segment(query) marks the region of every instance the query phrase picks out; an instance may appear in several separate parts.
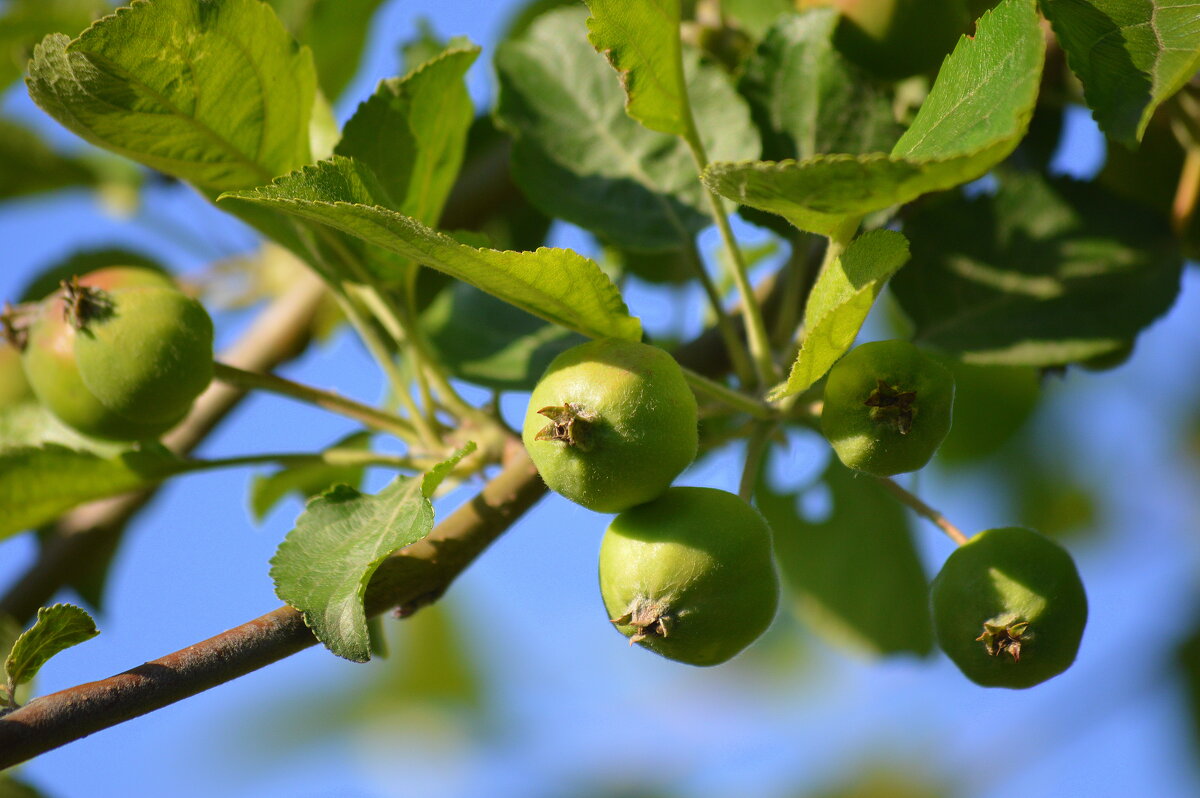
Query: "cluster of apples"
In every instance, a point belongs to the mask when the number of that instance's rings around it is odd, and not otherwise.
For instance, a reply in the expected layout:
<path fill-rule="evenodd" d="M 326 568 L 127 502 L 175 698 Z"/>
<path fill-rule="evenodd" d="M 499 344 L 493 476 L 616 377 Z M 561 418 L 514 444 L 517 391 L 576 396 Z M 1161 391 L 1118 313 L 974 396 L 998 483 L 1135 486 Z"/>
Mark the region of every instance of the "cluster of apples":
<path fill-rule="evenodd" d="M 556 357 L 532 393 L 523 428 L 523 443 L 549 488 L 595 512 L 616 513 L 600 545 L 599 578 L 603 603 L 614 626 L 632 641 L 668 658 L 695 665 L 715 665 L 732 658 L 766 631 L 778 609 L 779 585 L 769 525 L 752 505 L 726 490 L 671 486 L 697 454 L 697 404 L 679 365 L 667 352 L 644 343 L 608 339 L 582 344 Z M 1062 672 L 1073 662 L 1086 620 L 1086 597 L 1071 556 L 1056 543 L 1031 530 L 1013 527 L 982 531 L 950 555 L 931 587 L 931 610 L 940 646 L 969 678 L 986 686 L 1029 687 Z M 885 341 L 860 345 L 836 363 L 825 382 L 820 428 L 845 466 L 880 478 L 923 468 L 951 429 L 954 381 L 948 370 L 906 341 Z"/>

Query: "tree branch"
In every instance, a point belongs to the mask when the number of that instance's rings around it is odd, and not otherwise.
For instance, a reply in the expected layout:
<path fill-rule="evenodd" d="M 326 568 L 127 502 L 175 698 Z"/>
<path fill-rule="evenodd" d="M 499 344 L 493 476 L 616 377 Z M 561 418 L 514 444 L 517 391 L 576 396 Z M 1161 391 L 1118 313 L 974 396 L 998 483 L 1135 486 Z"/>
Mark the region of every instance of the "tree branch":
<path fill-rule="evenodd" d="M 298 611 L 285 606 L 215 637 L 101 681 L 89 683 L 37 698 L 0 719 L 0 769 L 7 768 L 77 739 L 150 712 L 246 674 L 305 649 L 317 642 Z M 520 443 L 514 441 L 508 452 L 506 467 L 475 497 L 438 524 L 427 538 L 392 555 L 376 572 L 367 589 L 366 606 L 368 615 L 377 615 L 397 605 L 405 615 L 439 597 L 459 573 L 547 491 Z"/>

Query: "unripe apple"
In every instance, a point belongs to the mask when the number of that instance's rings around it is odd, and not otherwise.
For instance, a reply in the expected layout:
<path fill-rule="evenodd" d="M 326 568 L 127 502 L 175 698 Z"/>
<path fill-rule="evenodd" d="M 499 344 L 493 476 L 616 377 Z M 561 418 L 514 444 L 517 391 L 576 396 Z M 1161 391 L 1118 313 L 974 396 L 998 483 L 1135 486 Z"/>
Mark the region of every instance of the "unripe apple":
<path fill-rule="evenodd" d="M 602 339 L 575 346 L 554 359 L 532 393 L 523 428 L 523 442 L 547 486 L 567 498 L 597 512 L 618 512 L 658 497 L 694 458 L 698 447 L 697 404 L 678 364 L 671 355 L 652 345 L 616 339 Z"/>
<path fill-rule="evenodd" d="M 895 340 L 862 344 L 833 365 L 826 382 L 820 428 L 842 462 L 848 467 L 880 476 L 888 476 L 921 468 L 928 462 L 950 429 L 955 381 L 949 371 L 906 341 Z"/>
<path fill-rule="evenodd" d="M 970 680 L 985 686 L 1028 688 L 1066 670 L 1075 659 L 1088 615 L 1085 590 L 1070 554 L 1055 542 L 1029 529 L 1010 527 L 982 531 L 952 553 L 931 585 L 931 603 L 935 630 L 940 646 Z"/>
<path fill-rule="evenodd" d="M 39 400 L 66 424 L 90 436 L 115 440 L 154 439 L 179 422 L 189 409 L 192 400 L 211 379 L 212 324 L 202 307 L 176 290 L 167 276 L 151 270 L 131 267 L 110 267 L 84 275 L 44 300 L 30 328 L 22 360 L 26 376 Z"/>
<path fill-rule="evenodd" d="M 602 597 L 609 616 L 616 628 L 633 642 L 673 660 L 701 666 L 714 665 L 730 659 L 759 637 L 773 620 L 779 602 L 779 583 L 772 549 L 771 530 L 758 511 L 734 494 L 710 488 L 674 487 L 653 501 L 627 510 L 614 518 L 602 541 L 599 560 L 599 577 Z"/>

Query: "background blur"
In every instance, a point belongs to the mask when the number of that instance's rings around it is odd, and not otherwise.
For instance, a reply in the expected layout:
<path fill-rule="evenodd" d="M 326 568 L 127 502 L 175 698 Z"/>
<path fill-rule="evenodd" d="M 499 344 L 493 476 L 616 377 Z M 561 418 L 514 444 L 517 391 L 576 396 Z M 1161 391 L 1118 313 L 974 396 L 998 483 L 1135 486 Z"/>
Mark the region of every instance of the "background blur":
<path fill-rule="evenodd" d="M 1021 523 L 1057 536 L 1075 555 L 1090 596 L 1090 621 L 1077 662 L 1066 674 L 1029 691 L 986 690 L 969 683 L 944 656 L 864 661 L 803 631 L 785 608 L 769 635 L 730 665 L 693 669 L 626 645 L 607 623 L 595 583 L 596 551 L 607 519 L 550 495 L 458 581 L 446 601 L 406 622 L 387 621 L 392 656 L 361 666 L 339 660 L 319 646 L 231 684 L 42 756 L 18 774 L 53 798 L 124 796 L 535 798 L 625 796 L 955 796 L 982 798 L 1200 794 L 1193 700 L 1178 652 L 1200 615 L 1200 277 L 1192 264 L 1176 307 L 1141 337 L 1131 360 L 1113 370 L 1046 377 L 1036 411 L 998 452 L 968 465 L 939 459 L 916 478 L 918 492 L 966 531 Z M 110 675 L 235 626 L 277 606 L 266 564 L 302 506 L 290 498 L 257 524 L 247 508 L 248 469 L 188 477 L 169 485 L 137 523 L 116 560 L 95 639 L 52 660 L 35 687 L 40 694 Z M 118 245 L 146 253 L 184 276 L 255 247 L 254 236 L 179 185 L 155 185 L 132 214 L 119 215 L 90 192 L 71 191 L 0 205 L 0 299 L 15 298 L 34 274 L 81 249 Z M 397 43 L 416 36 L 423 19 L 441 36 L 465 35 L 486 48 L 468 80 L 481 110 L 494 96 L 489 54 L 514 4 L 437 0 L 403 0 L 381 8 L 362 70 L 337 109 L 343 121 L 379 79 L 400 71 Z M 309 451 L 325 446 L 351 429 L 342 419 L 279 398 L 257 396 L 221 427 L 199 452 L 210 457 L 265 451 Z M 286 376 L 371 402 L 382 396 L 380 376 L 351 336 L 343 332 L 285 369 Z M 1103 140 L 1085 110 L 1070 112 L 1056 163 L 1066 173 L 1091 176 L 1105 160 Z M 829 447 L 799 434 L 773 475 L 781 485 L 812 481 L 822 472 Z M 652 333 L 675 331 L 679 318 L 662 310 L 674 291 L 632 282 L 626 298 Z M 18 84 L 2 97 L 2 111 L 38 128 L 65 150 L 85 148 L 38 111 Z M 735 490 L 741 463 L 737 450 L 694 465 L 680 482 Z M 930 525 L 913 522 L 927 572 L 932 576 L 953 545 Z M 0 543 L 0 583 L 19 572 L 35 548 L 29 535 Z M 864 336 L 889 338 L 894 312 L 886 294 Z M 216 315 L 223 340 L 232 340 L 251 315 L 230 310 Z M 590 239 L 561 225 L 555 243 L 590 250 Z M 527 396 L 508 393 L 502 404 L 509 420 L 520 419 Z M 461 490 L 438 503 L 440 517 L 469 494 Z M 804 512 L 820 515 L 824 498 L 805 494 Z M 372 474 L 368 488 L 382 487 L 388 475 Z"/>

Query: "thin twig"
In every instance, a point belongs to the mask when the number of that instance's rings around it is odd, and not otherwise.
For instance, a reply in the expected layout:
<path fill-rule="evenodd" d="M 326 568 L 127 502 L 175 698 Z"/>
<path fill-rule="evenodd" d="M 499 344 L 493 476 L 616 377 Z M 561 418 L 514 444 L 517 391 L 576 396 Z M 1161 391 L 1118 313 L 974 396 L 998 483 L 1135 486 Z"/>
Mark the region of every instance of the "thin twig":
<path fill-rule="evenodd" d="M 395 435 L 403 440 L 412 441 L 416 436 L 415 430 L 408 421 L 332 392 L 311 387 L 271 374 L 263 374 L 246 371 L 217 361 L 214 365 L 214 379 L 245 389 L 262 390 L 300 400 L 358 421 L 371 428 Z"/>
<path fill-rule="evenodd" d="M 1197 201 L 1200 196 L 1200 144 L 1187 149 L 1172 207 L 1172 226 L 1177 235 L 1183 236 L 1190 225 L 1197 208 Z"/>
<path fill-rule="evenodd" d="M 967 536 L 939 512 L 923 502 L 920 498 L 906 489 L 890 478 L 878 477 L 878 481 L 902 502 L 920 515 L 933 523 L 949 536 L 958 545 L 964 545 L 968 540 Z"/>
<path fill-rule="evenodd" d="M 748 413 L 757 418 L 767 420 L 778 417 L 778 413 L 771 405 L 702 375 L 683 366 L 683 375 L 694 393 L 708 395 L 733 409 Z"/>
<path fill-rule="evenodd" d="M 738 495 L 748 503 L 752 500 L 757 484 L 765 450 L 775 430 L 775 424 L 771 422 L 756 424 L 747 442 L 744 465 L 739 485 Z"/>
<path fill-rule="evenodd" d="M 290 656 L 317 642 L 298 611 L 283 607 L 210 639 L 106 679 L 81 685 L 31 700 L 23 707 L 0 718 L 0 769 L 8 768 L 72 741 L 171 704 Z M 437 599 L 451 583 L 480 553 L 543 495 L 546 489 L 519 443 L 510 450 L 510 463 L 473 499 L 439 523 L 427 538 L 391 556 L 376 572 L 368 588 L 365 605 L 369 617 L 398 606 L 404 616 Z"/>

